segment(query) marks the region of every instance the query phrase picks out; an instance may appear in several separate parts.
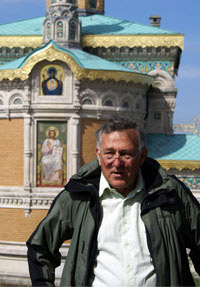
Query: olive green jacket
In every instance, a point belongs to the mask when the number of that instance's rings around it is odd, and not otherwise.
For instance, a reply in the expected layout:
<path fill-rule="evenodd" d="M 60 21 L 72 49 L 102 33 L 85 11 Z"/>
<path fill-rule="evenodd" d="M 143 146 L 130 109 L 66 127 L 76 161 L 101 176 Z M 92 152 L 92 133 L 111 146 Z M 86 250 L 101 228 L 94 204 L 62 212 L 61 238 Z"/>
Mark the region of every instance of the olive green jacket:
<path fill-rule="evenodd" d="M 59 252 L 59 248 L 65 240 L 72 239 L 62 275 L 61 286 L 88 286 L 91 276 L 96 257 L 97 249 L 97 235 L 100 224 L 101 218 L 98 190 L 101 170 L 96 159 L 94 161 L 83 166 L 76 175 L 74 175 L 61 193 L 54 200 L 46 218 L 41 222 L 35 231 L 27 242 L 28 250 L 28 257 L 30 273 L 33 286 L 54 286 L 55 274 L 55 268 L 61 263 L 61 256 Z M 147 158 L 141 170 L 145 184 L 145 189 L 146 195 L 141 205 L 141 216 L 146 228 L 147 240 L 149 249 L 155 269 L 157 281 L 156 286 L 195 286 L 189 269 L 186 248 L 190 250 L 190 254 L 197 271 L 200 275 L 200 205 L 189 190 L 180 182 L 174 177 L 167 175 L 166 173 L 155 160 Z"/>

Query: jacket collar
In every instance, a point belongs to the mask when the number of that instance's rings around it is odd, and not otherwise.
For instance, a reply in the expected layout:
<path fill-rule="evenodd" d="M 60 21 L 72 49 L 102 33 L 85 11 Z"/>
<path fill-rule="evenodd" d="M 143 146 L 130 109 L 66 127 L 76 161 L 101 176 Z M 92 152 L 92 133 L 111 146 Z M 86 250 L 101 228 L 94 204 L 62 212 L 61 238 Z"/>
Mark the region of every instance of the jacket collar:
<path fill-rule="evenodd" d="M 99 185 L 101 173 L 101 168 L 96 157 L 94 160 L 82 166 L 76 174 L 72 176 L 69 182 L 65 187 L 65 189 L 71 192 L 93 191 L 94 189 L 97 190 L 99 189 Z M 167 174 L 157 161 L 151 158 L 147 157 L 142 167 L 141 166 L 141 171 L 144 181 L 144 188 L 150 195 L 153 194 L 161 189 L 167 188 L 169 190 L 173 188 L 170 180 L 169 179 Z"/>

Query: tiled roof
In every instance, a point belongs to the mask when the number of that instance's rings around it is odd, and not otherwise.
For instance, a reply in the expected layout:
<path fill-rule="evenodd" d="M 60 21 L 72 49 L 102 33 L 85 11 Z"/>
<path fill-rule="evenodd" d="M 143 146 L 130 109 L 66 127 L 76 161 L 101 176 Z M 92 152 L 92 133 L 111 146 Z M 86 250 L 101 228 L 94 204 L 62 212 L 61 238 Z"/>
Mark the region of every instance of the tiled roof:
<path fill-rule="evenodd" d="M 105 60 L 101 58 L 85 52 L 83 50 L 77 49 L 72 49 L 68 50 L 65 50 L 65 51 L 73 56 L 80 67 L 82 67 L 86 69 L 103 70 L 119 71 L 124 72 L 132 72 L 134 71 L 133 70 L 126 68 L 119 64 L 114 63 L 110 61 Z M 137 74 L 137 72 L 135 72 L 133 73 Z"/>
<path fill-rule="evenodd" d="M 195 134 L 176 134 L 172 135 L 154 134 L 151 134 L 147 135 L 147 140 L 148 156 L 158 160 L 181 160 L 186 161 L 184 160 L 193 161 L 199 161 L 200 159 L 200 136 Z"/>
<path fill-rule="evenodd" d="M 102 15 L 92 15 L 94 16 L 82 17 L 79 18 L 82 20 L 83 35 L 127 35 L 148 34 L 176 34 L 178 33 L 174 32 L 155 27 L 152 26 L 139 24 L 135 22 L 132 22 L 109 17 Z"/>
<path fill-rule="evenodd" d="M 102 15 L 91 15 L 93 16 L 79 17 L 82 22 L 82 34 L 85 35 L 138 35 L 143 34 L 148 35 L 155 35 L 176 34 L 180 34 L 175 32 L 166 30 L 148 25 L 144 25 L 133 22 L 113 18 Z M 46 17 L 39 17 L 35 18 L 29 19 L 9 23 L 0 25 L 0 36 L 6 36 L 10 35 L 17 36 L 17 35 L 22 36 L 41 36 L 43 32 L 43 22 Z"/>
<path fill-rule="evenodd" d="M 27 57 L 22 57 L 18 59 L 13 61 L 7 62 L 6 64 L 0 65 L 0 70 L 11 70 L 20 68 L 22 64 L 25 60 Z"/>
<path fill-rule="evenodd" d="M 0 25 L 0 36 L 6 36 L 11 35 L 18 36 L 41 36 L 43 32 L 43 25 L 44 17 L 39 17 L 35 18 L 23 20 Z"/>
<path fill-rule="evenodd" d="M 58 46 L 57 46 L 55 42 L 51 41 L 49 43 L 35 50 L 30 54 L 27 56 L 8 63 L 1 66 L 0 65 L 0 70 L 16 69 L 24 66 L 24 64 L 28 61 L 31 56 L 35 54 L 48 48 L 49 45 L 53 45 L 57 50 L 67 53 L 72 56 L 79 66 L 85 69 L 93 70 L 116 71 L 125 72 L 129 72 L 135 74 L 141 74 L 130 69 L 123 67 L 122 65 L 111 62 L 83 51 L 84 50 L 76 49 L 65 49 Z"/>

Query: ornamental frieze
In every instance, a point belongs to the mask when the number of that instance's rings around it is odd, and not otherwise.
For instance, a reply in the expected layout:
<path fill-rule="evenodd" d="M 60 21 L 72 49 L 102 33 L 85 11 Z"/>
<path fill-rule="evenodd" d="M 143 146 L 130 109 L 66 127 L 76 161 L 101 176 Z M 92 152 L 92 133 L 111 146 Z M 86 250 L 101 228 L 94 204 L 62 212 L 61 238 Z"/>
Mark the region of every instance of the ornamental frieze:
<path fill-rule="evenodd" d="M 102 47 L 102 46 L 106 48 L 114 46 L 119 48 L 124 46 L 131 47 L 143 47 L 141 48 L 150 47 L 155 47 L 155 48 L 164 46 L 168 48 L 173 47 L 179 47 L 182 51 L 184 48 L 184 35 L 181 34 L 177 35 L 132 35 L 131 36 L 123 35 L 118 36 L 114 35 L 86 35 L 82 37 L 82 46 L 85 47 Z M 9 48 L 18 47 L 23 48 L 28 47 L 37 48 L 42 45 L 42 36 L 1 36 L 0 39 L 1 45 Z"/>
<path fill-rule="evenodd" d="M 146 74 L 154 70 L 159 67 L 160 69 L 165 71 L 171 75 L 172 76 L 174 76 L 174 63 L 170 61 L 113 61 L 116 63 L 120 64 L 125 67 L 133 70 L 142 73 Z"/>
<path fill-rule="evenodd" d="M 130 35 L 132 36 L 122 35 L 118 36 L 112 35 L 87 35 L 82 37 L 82 46 L 85 47 L 102 47 L 102 46 L 106 48 L 114 46 L 119 48 L 125 46 L 130 47 L 134 47 L 136 46 L 144 48 L 153 46 L 154 47 L 161 47 L 163 46 L 168 48 L 173 47 L 179 47 L 182 51 L 184 48 L 184 35 L 181 34 L 177 35 L 172 34 L 174 35 Z"/>

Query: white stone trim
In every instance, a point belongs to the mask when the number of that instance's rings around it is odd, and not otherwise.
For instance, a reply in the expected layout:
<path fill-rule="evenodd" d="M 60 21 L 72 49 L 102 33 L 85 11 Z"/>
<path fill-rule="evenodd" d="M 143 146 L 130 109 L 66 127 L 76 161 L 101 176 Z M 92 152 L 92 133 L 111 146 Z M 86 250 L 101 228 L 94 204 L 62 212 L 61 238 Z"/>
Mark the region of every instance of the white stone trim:
<path fill-rule="evenodd" d="M 7 283 L 12 284 L 16 286 L 21 286 L 21 284 L 30 284 L 30 278 L 27 259 L 27 248 L 25 242 L 10 242 L 0 241 L 0 284 Z M 62 256 L 61 264 L 56 270 L 56 284 L 59 284 L 66 257 L 69 249 L 69 244 L 64 244 L 60 249 Z"/>

